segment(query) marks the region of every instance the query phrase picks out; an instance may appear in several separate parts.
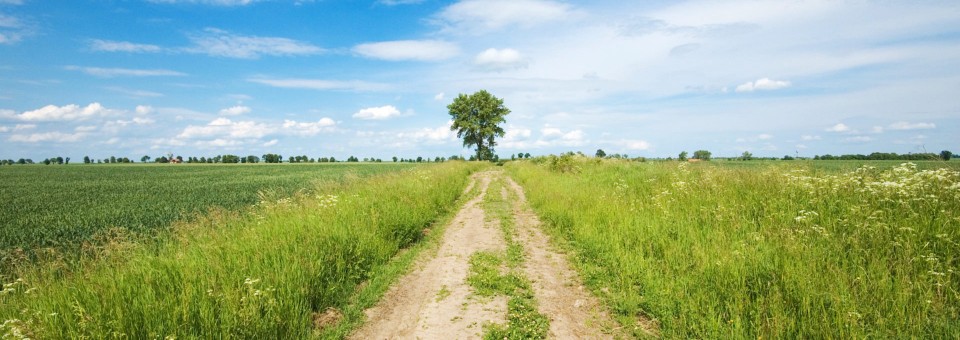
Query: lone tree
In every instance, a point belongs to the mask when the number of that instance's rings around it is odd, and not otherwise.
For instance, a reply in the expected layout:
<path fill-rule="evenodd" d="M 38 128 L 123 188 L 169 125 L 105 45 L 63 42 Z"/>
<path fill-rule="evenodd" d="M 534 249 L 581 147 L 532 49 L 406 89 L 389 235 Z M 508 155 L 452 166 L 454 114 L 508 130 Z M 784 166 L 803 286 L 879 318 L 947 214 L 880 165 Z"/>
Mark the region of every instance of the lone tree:
<path fill-rule="evenodd" d="M 602 149 L 598 149 L 595 154 L 596 157 L 598 158 L 602 158 L 606 157 L 606 153 Z"/>
<path fill-rule="evenodd" d="M 454 120 L 450 130 L 456 130 L 458 138 L 463 138 L 463 145 L 468 147 L 476 145 L 477 155 L 476 160 L 492 160 L 494 156 L 495 137 L 504 137 L 505 132 L 500 124 L 505 122 L 504 117 L 511 111 L 503 105 L 503 100 L 492 95 L 485 90 L 481 90 L 471 95 L 461 94 L 447 107 Z"/>

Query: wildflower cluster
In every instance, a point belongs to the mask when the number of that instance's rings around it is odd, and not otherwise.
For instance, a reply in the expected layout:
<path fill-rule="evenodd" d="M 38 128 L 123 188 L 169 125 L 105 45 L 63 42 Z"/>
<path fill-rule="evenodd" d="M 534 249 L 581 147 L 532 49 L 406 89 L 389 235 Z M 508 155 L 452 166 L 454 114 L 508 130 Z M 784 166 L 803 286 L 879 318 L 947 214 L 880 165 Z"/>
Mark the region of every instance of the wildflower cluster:
<path fill-rule="evenodd" d="M 329 195 L 317 195 L 316 197 L 318 200 L 318 205 L 322 208 L 331 208 L 336 206 L 338 202 L 338 195 L 327 194 Z"/>

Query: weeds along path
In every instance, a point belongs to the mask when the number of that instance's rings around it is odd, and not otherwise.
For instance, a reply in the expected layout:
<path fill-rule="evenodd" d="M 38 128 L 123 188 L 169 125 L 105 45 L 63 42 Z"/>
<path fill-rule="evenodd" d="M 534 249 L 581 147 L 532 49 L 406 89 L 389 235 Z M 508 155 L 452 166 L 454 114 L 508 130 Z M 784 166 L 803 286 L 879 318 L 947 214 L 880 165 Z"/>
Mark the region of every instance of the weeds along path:
<path fill-rule="evenodd" d="M 486 171 L 474 175 L 465 193 L 478 192 L 474 198 L 468 201 L 446 228 L 436 253 L 426 253 L 411 272 L 400 278 L 387 292 L 379 303 L 366 311 L 367 322 L 350 337 L 356 339 L 432 338 L 457 339 L 488 337 L 531 338 L 611 338 L 619 332 L 616 322 L 611 319 L 597 299 L 585 289 L 564 255 L 554 250 L 545 234 L 539 230 L 540 222 L 527 205 L 522 188 L 501 171 Z"/>
<path fill-rule="evenodd" d="M 472 254 L 481 251 L 503 251 L 504 239 L 500 227 L 485 223 L 484 212 L 480 205 L 495 174 L 490 172 L 482 172 L 474 175 L 468 189 L 477 188 L 480 194 L 466 203 L 447 227 L 437 253 L 430 258 L 421 260 L 410 273 L 400 278 L 387 292 L 377 305 L 366 311 L 367 323 L 350 337 L 357 339 L 387 339 L 400 338 L 453 339 L 474 338 L 482 335 L 482 324 L 486 322 L 498 322 L 506 318 L 506 298 L 482 300 L 471 299 L 471 290 L 466 281 L 470 266 L 469 261 Z"/>

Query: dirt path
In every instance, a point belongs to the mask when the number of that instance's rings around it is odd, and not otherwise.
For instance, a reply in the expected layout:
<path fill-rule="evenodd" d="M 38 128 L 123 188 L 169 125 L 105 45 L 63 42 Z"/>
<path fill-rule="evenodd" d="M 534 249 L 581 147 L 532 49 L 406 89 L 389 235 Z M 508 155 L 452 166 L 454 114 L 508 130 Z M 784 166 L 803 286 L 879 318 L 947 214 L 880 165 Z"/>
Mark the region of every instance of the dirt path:
<path fill-rule="evenodd" d="M 475 173 L 467 191 L 476 186 L 480 193 L 465 204 L 446 228 L 437 253 L 425 255 L 412 271 L 399 279 L 388 291 L 379 303 L 366 311 L 367 322 L 350 337 L 354 339 L 462 339 L 482 337 L 484 323 L 506 324 L 507 297 L 483 298 L 474 295 L 466 280 L 470 269 L 470 256 L 479 251 L 505 252 L 506 243 L 498 220 L 486 218 L 482 205 L 491 182 L 507 175 L 500 171 Z M 550 319 L 549 337 L 554 338 L 610 338 L 609 331 L 616 325 L 603 311 L 596 299 L 584 289 L 563 255 L 552 250 L 546 237 L 539 229 L 539 221 L 526 205 L 522 190 L 513 180 L 506 178 L 507 185 L 517 198 L 513 203 L 513 213 L 516 224 L 516 239 L 525 249 L 524 272 L 531 281 L 540 312 Z"/>

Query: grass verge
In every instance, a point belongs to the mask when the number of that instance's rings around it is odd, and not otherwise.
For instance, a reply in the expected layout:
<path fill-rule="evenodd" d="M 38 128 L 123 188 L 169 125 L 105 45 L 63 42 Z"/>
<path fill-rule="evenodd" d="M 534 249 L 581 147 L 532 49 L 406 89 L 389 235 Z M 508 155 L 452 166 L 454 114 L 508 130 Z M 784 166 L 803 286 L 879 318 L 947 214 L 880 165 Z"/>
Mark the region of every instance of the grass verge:
<path fill-rule="evenodd" d="M 957 338 L 960 334 L 960 198 L 960 172 L 942 168 L 922 170 L 909 163 L 889 168 L 860 167 L 854 170 L 824 170 L 802 163 L 742 168 L 670 162 L 638 163 L 573 158 L 559 167 L 548 159 L 509 163 L 505 168 L 525 187 L 528 200 L 556 240 L 561 240 L 575 255 L 575 263 L 587 283 L 613 310 L 622 324 L 633 325 L 634 336 L 644 337 L 642 321 L 652 319 L 665 338 L 902 338 Z"/>
<path fill-rule="evenodd" d="M 0 335 L 19 334 L 33 338 L 184 337 L 217 338 L 303 338 L 315 335 L 315 318 L 332 308 L 347 311 L 360 283 L 369 281 L 368 287 L 380 285 L 378 280 L 402 270 L 403 254 L 396 267 L 384 266 L 400 251 L 422 240 L 425 228 L 452 209 L 471 173 L 480 165 L 458 162 L 418 167 L 406 171 L 327 184 L 310 194 L 262 202 L 245 212 L 216 214 L 176 227 L 173 239 L 158 245 L 146 245 L 120 240 L 105 245 L 99 256 L 74 262 L 52 263 L 19 271 L 16 280 L 3 286 L 0 296 Z"/>

